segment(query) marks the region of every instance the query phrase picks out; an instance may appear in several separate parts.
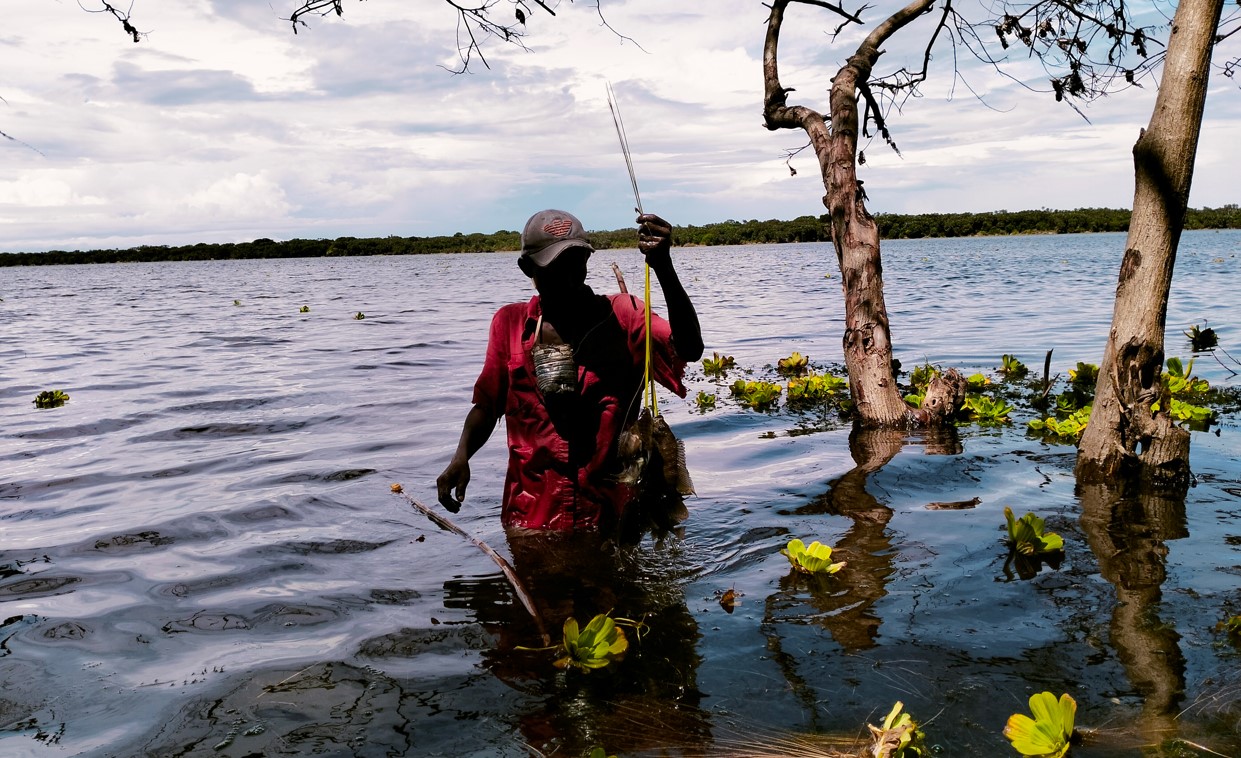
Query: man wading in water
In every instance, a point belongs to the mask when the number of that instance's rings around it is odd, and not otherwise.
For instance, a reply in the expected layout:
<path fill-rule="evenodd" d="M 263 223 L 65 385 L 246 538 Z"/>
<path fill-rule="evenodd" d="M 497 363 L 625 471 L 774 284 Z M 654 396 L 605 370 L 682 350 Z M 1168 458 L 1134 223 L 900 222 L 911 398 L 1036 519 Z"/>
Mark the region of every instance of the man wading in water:
<path fill-rule="evenodd" d="M 493 316 L 484 366 L 474 388 L 473 405 L 466 418 L 457 451 L 437 481 L 439 502 L 456 513 L 470 479 L 469 459 L 487 441 L 500 417 L 505 416 L 510 453 L 502 505 L 502 525 L 511 529 L 608 531 L 615 527 L 634 490 L 618 480 L 617 438 L 622 429 L 636 417 L 641 406 L 645 357 L 645 305 L 631 294 L 597 295 L 585 283 L 590 247 L 580 220 L 565 211 L 547 210 L 532 215 L 523 232 L 519 265 L 539 293 L 528 302 L 505 305 Z M 683 398 L 686 392 L 681 380 L 687 362 L 698 360 L 704 350 L 697 314 L 674 269 L 671 257 L 671 225 L 656 215 L 639 215 L 639 246 L 666 296 L 668 321 L 651 314 L 651 377 Z"/>

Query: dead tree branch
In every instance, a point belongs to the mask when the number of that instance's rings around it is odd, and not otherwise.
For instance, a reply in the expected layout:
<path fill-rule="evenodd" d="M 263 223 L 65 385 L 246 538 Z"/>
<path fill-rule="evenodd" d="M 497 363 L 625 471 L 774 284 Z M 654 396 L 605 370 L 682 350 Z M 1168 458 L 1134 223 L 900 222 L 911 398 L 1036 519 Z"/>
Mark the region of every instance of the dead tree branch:
<path fill-rule="evenodd" d="M 121 23 L 124 30 L 128 36 L 130 36 L 135 43 L 139 42 L 146 33 L 139 31 L 131 22 L 130 15 L 130 11 L 122 11 L 118 9 L 110 3 L 105 1 L 101 1 L 102 8 L 98 9 L 92 9 L 84 7 L 79 1 L 79 6 L 85 11 L 91 13 L 107 13 L 112 15 Z M 129 9 L 132 10 L 132 4 Z"/>

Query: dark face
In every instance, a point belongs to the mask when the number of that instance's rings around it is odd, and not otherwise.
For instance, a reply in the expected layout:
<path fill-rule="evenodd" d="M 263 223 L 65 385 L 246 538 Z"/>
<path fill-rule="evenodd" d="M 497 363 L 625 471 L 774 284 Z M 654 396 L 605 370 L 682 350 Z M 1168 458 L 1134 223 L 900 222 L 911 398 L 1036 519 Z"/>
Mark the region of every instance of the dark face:
<path fill-rule="evenodd" d="M 535 287 L 544 301 L 559 302 L 568 302 L 584 294 L 586 290 L 585 283 L 589 251 L 579 248 L 571 248 L 560 253 L 554 261 L 544 268 L 535 268 L 532 278 Z"/>

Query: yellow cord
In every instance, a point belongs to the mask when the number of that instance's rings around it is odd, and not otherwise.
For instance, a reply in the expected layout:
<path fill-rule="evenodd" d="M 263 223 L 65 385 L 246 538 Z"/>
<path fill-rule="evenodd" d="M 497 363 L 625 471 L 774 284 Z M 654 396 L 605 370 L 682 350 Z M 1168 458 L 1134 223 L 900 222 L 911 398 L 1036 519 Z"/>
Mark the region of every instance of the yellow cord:
<path fill-rule="evenodd" d="M 655 383 L 651 372 L 652 364 L 651 308 L 651 277 L 649 263 L 645 267 L 645 289 L 644 293 L 645 311 L 645 364 L 644 373 L 645 403 L 650 409 L 653 417 L 658 416 L 655 392 Z"/>

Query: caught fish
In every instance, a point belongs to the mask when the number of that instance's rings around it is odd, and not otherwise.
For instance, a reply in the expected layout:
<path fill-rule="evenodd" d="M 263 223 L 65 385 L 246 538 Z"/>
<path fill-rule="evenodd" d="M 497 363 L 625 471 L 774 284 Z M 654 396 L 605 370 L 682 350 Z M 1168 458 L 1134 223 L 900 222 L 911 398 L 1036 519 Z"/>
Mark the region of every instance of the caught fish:
<path fill-rule="evenodd" d="M 644 408 L 638 418 L 632 423 L 623 429 L 618 438 L 617 453 L 621 469 L 617 481 L 635 488 L 643 478 L 650 456 L 653 427 L 653 418 L 648 409 Z"/>
<path fill-rule="evenodd" d="M 674 529 L 689 516 L 683 501 L 684 496 L 695 493 L 686 463 L 684 444 L 677 438 L 665 420 L 644 408 L 637 419 L 624 430 L 618 439 L 618 456 L 621 466 L 617 480 L 634 488 L 635 495 L 625 508 L 622 518 L 622 530 L 628 539 L 635 541 L 647 530 L 661 535 Z"/>

